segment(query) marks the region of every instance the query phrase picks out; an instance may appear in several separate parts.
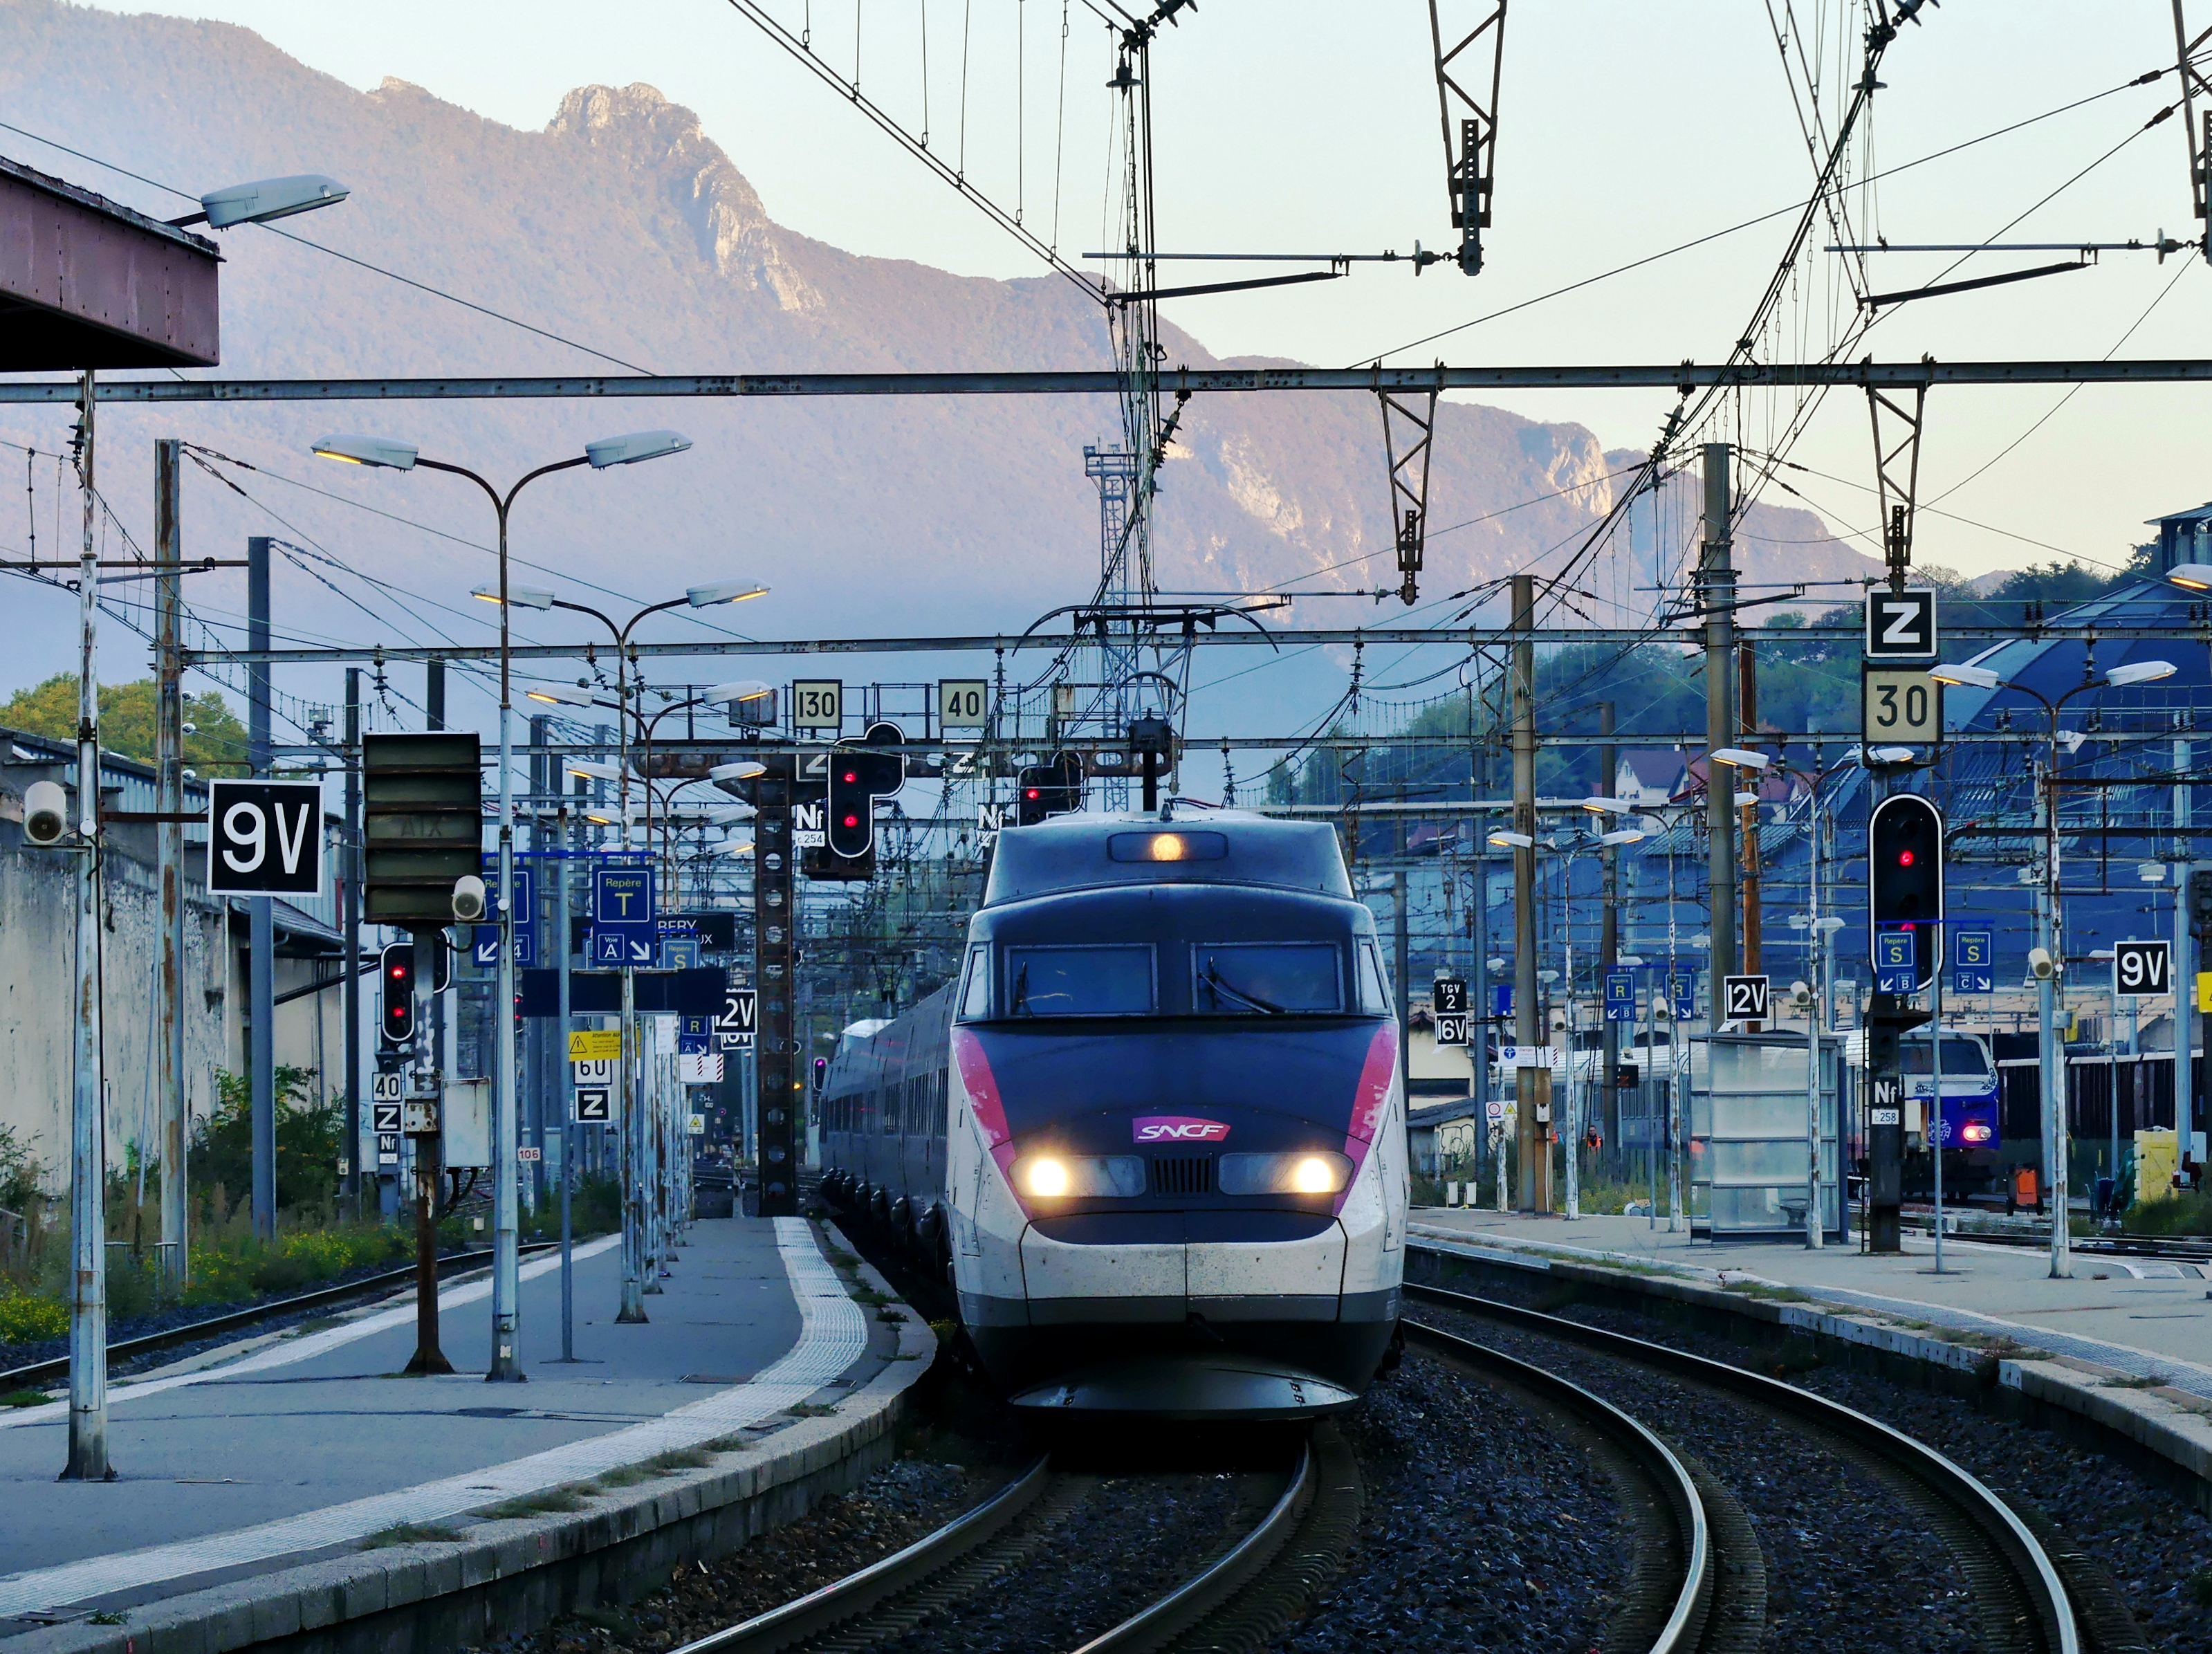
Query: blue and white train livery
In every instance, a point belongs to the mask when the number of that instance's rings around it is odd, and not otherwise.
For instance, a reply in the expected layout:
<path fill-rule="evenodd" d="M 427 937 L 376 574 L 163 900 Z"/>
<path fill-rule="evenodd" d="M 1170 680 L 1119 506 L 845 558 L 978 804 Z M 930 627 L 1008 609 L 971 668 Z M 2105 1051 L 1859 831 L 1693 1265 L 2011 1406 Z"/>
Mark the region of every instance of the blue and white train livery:
<path fill-rule="evenodd" d="M 1152 817 L 1073 816 L 1000 834 L 959 979 L 840 1053 L 824 1085 L 825 1192 L 884 1223 L 950 1277 L 975 1353 L 1017 1406 L 1178 1416 L 1304 1417 L 1351 1404 L 1392 1347 L 1399 1309 L 1408 1189 L 1405 1107 L 1397 1036 L 1371 914 L 1352 895 L 1334 829 L 1220 812 L 1188 824 Z"/>

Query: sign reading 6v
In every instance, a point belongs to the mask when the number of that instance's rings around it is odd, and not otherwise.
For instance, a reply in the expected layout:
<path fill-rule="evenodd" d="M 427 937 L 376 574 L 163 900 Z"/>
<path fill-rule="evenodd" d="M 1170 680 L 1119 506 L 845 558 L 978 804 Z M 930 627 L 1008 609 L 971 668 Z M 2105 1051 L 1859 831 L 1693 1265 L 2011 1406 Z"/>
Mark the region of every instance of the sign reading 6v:
<path fill-rule="evenodd" d="M 321 787 L 318 782 L 277 782 L 216 780 L 210 782 L 209 890 L 216 894 L 319 896 L 322 890 Z"/>

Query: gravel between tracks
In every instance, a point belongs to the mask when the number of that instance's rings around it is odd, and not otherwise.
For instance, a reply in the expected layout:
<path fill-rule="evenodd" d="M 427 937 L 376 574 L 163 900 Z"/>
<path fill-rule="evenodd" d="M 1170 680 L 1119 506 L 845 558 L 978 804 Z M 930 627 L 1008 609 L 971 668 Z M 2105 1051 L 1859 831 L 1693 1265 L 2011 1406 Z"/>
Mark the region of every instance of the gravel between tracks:
<path fill-rule="evenodd" d="M 627 1607 L 591 1610 L 557 1621 L 536 1633 L 487 1645 L 500 1654 L 603 1654 L 606 1651 L 655 1654 L 804 1595 L 911 1544 L 998 1489 L 1012 1472 L 1005 1468 L 976 1470 L 910 1457 L 898 1462 L 851 1493 L 830 1499 L 797 1522 L 762 1535 L 731 1555 L 703 1566 L 684 1566 L 669 1585 Z"/>
<path fill-rule="evenodd" d="M 1244 1536 L 1279 1493 L 1282 1482 L 1223 1473 L 1193 1472 L 1099 1476 L 1092 1492 L 1057 1525 L 1037 1551 L 972 1601 L 952 1605 L 909 1632 L 876 1646 L 910 1654 L 1030 1654 L 1074 1648 L 1150 1604 Z"/>
<path fill-rule="evenodd" d="M 1420 1349 L 1410 1349 L 1395 1373 L 1379 1382 L 1341 1425 L 1359 1457 L 1368 1500 L 1358 1542 L 1344 1572 L 1276 1648 L 1286 1654 L 1335 1654 L 1336 1651 L 1525 1650 L 1572 1654 L 1596 1647 L 1625 1574 L 1626 1535 L 1611 1483 L 1570 1436 L 1534 1420 L 1516 1401 L 1463 1370 Z"/>
<path fill-rule="evenodd" d="M 1799 1654 L 1864 1654 L 1872 1636 L 1887 1654 L 1934 1654 L 1978 1646 L 1983 1641 L 1964 1574 L 1949 1552 L 1884 1482 L 1800 1434 L 1800 1427 L 1744 1402 L 1542 1336 L 1423 1302 L 1412 1307 L 1420 1317 L 1559 1373 L 1591 1389 L 1698 1457 L 1741 1505 L 1758 1536 L 1767 1572 L 1766 1649 Z"/>
<path fill-rule="evenodd" d="M 2212 1654 L 2212 1605 L 2198 1590 L 2212 1597 L 2212 1520 L 2112 1458 L 2027 1425 L 1983 1413 L 1966 1399 L 1922 1392 L 1873 1374 L 1818 1365 L 1782 1373 L 1789 1381 L 1876 1417 L 1951 1457 L 2011 1502 L 2039 1510 L 2106 1568 L 2135 1612 L 2138 1626 L 2154 1647 L 2183 1654 Z M 1559 1313 L 1599 1326 L 1772 1374 L 1779 1354 L 1625 1310 L 1571 1304 Z M 1790 1352 L 1794 1369 L 1811 1353 Z"/>

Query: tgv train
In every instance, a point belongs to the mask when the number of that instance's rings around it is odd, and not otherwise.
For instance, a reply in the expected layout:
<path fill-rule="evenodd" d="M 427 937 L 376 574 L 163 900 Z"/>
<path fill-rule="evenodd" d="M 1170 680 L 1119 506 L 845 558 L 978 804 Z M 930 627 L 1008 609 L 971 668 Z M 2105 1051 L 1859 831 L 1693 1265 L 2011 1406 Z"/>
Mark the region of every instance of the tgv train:
<path fill-rule="evenodd" d="M 1180 1417 L 1304 1418 L 1352 1404 L 1395 1345 L 1408 1198 L 1406 1113 L 1395 1025 L 1370 912 L 1354 899 L 1333 828 L 1219 812 L 1189 825 L 1158 817 L 1070 816 L 1000 833 L 958 979 L 840 1051 L 823 1085 L 824 1193 L 885 1225 L 950 1276 L 974 1351 L 1013 1403 L 1028 1408 Z"/>

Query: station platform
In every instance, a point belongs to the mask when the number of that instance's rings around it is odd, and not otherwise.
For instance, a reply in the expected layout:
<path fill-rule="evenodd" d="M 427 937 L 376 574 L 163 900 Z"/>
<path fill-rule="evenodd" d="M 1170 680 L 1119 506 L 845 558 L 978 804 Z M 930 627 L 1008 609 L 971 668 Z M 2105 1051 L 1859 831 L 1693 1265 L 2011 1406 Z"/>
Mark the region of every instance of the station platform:
<path fill-rule="evenodd" d="M 1808 1250 L 1802 1243 L 1712 1242 L 1645 1217 L 1534 1217 L 1459 1208 L 1416 1207 L 1410 1216 L 1414 1241 L 1457 1239 L 1677 1270 L 1713 1286 L 1744 1278 L 1788 1286 L 1840 1307 L 1880 1311 L 1954 1329 L 2007 1336 L 2029 1346 L 2143 1377 L 2158 1375 L 2172 1387 L 2212 1398 L 2212 1265 L 2075 1253 L 2071 1280 L 2050 1279 L 2048 1250 L 1945 1237 L 1942 1275 L 1936 1274 L 1933 1237 L 1907 1234 L 1902 1255 L 1872 1256 L 1850 1246 Z"/>
<path fill-rule="evenodd" d="M 611 1237 L 575 1249 L 575 1365 L 560 1364 L 558 1256 L 531 1260 L 521 1273 L 522 1383 L 487 1384 L 490 1287 L 481 1276 L 441 1292 L 441 1347 L 459 1371 L 449 1377 L 402 1377 L 415 1343 L 412 1295 L 116 1383 L 109 1391 L 109 1450 L 118 1479 L 102 1485 L 55 1481 L 67 1455 L 65 1402 L 0 1414 L 0 1642 L 60 1608 L 129 1605 L 345 1550 L 397 1526 L 426 1526 L 756 1427 L 836 1382 L 866 1354 L 869 1328 L 802 1219 L 729 1219 L 696 1222 L 641 1325 L 617 1325 L 621 1250 Z"/>

